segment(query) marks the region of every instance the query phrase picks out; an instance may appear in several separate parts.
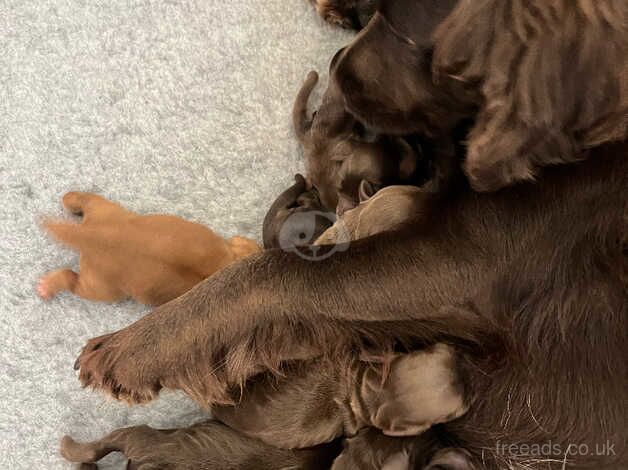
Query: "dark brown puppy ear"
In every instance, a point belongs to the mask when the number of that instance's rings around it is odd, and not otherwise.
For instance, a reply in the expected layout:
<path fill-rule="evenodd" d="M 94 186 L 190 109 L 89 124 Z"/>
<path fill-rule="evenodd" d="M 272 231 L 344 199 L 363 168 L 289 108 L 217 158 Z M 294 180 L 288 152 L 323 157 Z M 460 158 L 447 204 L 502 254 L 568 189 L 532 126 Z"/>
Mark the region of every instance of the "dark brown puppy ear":
<path fill-rule="evenodd" d="M 369 25 L 345 51 L 339 59 L 334 72 L 334 77 L 344 97 L 346 108 L 361 121 L 380 132 L 392 134 L 405 134 L 414 131 L 425 119 L 418 104 L 429 99 L 429 82 L 430 67 L 424 60 L 419 51 L 395 36 L 382 16 L 377 14 Z"/>
<path fill-rule="evenodd" d="M 313 121 L 307 117 L 307 106 L 309 98 L 318 80 L 318 74 L 314 71 L 310 71 L 300 89 L 293 105 L 293 124 L 296 135 L 300 142 L 303 144 L 306 139 L 307 135 Z"/>
<path fill-rule="evenodd" d="M 457 120 L 452 111 L 455 107 L 446 94 L 436 88 L 432 81 L 431 66 L 431 32 L 447 13 L 449 4 L 454 0 L 417 2 L 413 0 L 392 0 L 383 3 L 381 11 L 376 14 L 368 25 L 344 51 L 338 59 L 334 72 L 334 78 L 342 91 L 347 109 L 360 120 L 379 132 L 398 135 L 420 132 L 431 134 L 434 130 L 449 126 L 451 121 Z"/>

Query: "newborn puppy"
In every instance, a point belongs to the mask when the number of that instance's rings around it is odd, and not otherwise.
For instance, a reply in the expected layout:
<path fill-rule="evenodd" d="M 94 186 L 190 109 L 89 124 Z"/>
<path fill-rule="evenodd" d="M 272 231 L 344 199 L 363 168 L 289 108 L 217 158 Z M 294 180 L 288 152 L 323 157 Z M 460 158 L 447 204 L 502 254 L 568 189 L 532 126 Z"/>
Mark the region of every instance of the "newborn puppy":
<path fill-rule="evenodd" d="M 51 272 L 40 278 L 37 290 L 42 299 L 50 299 L 61 290 L 68 290 L 85 299 L 111 302 L 128 298 L 133 298 L 145 304 L 159 305 L 179 296 L 207 277 L 238 259 L 259 251 L 259 247 L 254 241 L 238 236 L 225 240 L 204 226 L 169 215 L 139 215 L 125 209 L 119 205 L 94 194 L 81 192 L 70 192 L 63 196 L 63 205 L 71 213 L 84 216 L 81 224 L 46 221 L 44 225 L 46 230 L 58 240 L 80 252 L 80 274 L 66 268 Z"/>
<path fill-rule="evenodd" d="M 310 0 L 314 6 L 318 14 L 328 22 L 335 25 L 348 29 L 361 30 L 370 21 L 371 17 L 375 14 L 377 5 L 377 0 Z"/>
<path fill-rule="evenodd" d="M 463 398 L 463 387 L 454 367 L 456 355 L 452 348 L 444 344 L 437 344 L 429 348 L 405 354 L 391 353 L 383 357 L 349 364 L 345 363 L 335 364 L 320 360 L 296 361 L 285 366 L 282 377 L 276 378 L 262 373 L 247 382 L 244 392 L 236 405 L 214 406 L 211 411 L 217 419 L 249 436 L 280 448 L 303 448 L 344 436 L 354 436 L 360 429 L 372 427 L 391 437 L 415 436 L 435 424 L 449 421 L 465 413 L 468 407 Z"/>
<path fill-rule="evenodd" d="M 343 96 L 334 80 L 331 79 L 318 110 L 309 120 L 307 116 L 307 105 L 308 99 L 318 79 L 318 74 L 312 71 L 308 75 L 295 101 L 293 112 L 293 118 L 296 134 L 303 146 L 306 160 L 308 181 L 318 190 L 322 204 L 330 210 L 335 210 L 339 215 L 358 204 L 358 188 L 361 181 L 365 180 L 374 186 L 381 187 L 392 184 L 413 183 L 418 179 L 418 150 L 402 138 L 379 135 L 368 136 L 361 124 L 345 110 Z M 341 49 L 332 60 L 329 70 L 333 71 L 337 59 L 343 51 Z"/>
<path fill-rule="evenodd" d="M 154 429 L 147 426 L 140 426 L 118 429 L 98 441 L 86 443 L 78 443 L 66 435 L 61 442 L 61 455 L 70 462 L 82 463 L 81 469 L 97 469 L 95 462 L 112 452 L 120 451 L 129 459 L 127 469 L 138 470 L 166 469 L 171 470 L 212 470 L 216 469 L 245 470 L 282 470 L 288 468 L 307 470 L 317 470 L 321 468 L 328 468 L 338 451 L 336 445 L 319 446 L 315 449 L 290 451 L 276 448 L 245 436 L 215 421 L 205 421 L 186 428 L 161 430 Z"/>
<path fill-rule="evenodd" d="M 275 248 L 290 249 L 311 244 L 326 230 L 333 224 L 333 214 L 325 214 L 315 189 L 308 189 L 303 175 L 297 174 L 293 185 L 282 193 L 275 201 L 267 213 L 263 223 L 263 242 L 266 249 Z"/>
<path fill-rule="evenodd" d="M 345 243 L 349 240 L 356 240 L 387 231 L 398 229 L 404 225 L 416 220 L 421 214 L 421 209 L 426 204 L 418 204 L 417 201 L 432 196 L 417 186 L 389 186 L 377 191 L 368 182 L 364 181 L 360 184 L 359 195 L 360 202 L 358 206 L 344 213 L 333 226 L 326 230 L 316 241 L 315 245 L 326 245 L 340 243 Z"/>
<path fill-rule="evenodd" d="M 163 430 L 142 426 L 119 429 L 97 441 L 80 444 L 67 435 L 61 440 L 61 455 L 69 461 L 79 463 L 92 463 L 115 451 L 123 452 L 129 460 L 129 468 L 141 470 L 154 468 L 167 469 L 312 469 L 329 468 L 335 456 L 332 469 L 350 469 L 379 470 L 385 463 L 392 466 L 383 468 L 403 470 L 410 469 L 410 452 L 416 438 L 400 437 L 417 435 L 433 424 L 451 420 L 466 412 L 467 406 L 462 397 L 461 385 L 451 368 L 455 355 L 449 346 L 438 344 L 421 351 L 392 355 L 379 362 L 331 365 L 322 361 L 306 361 L 285 365 L 283 377 L 276 379 L 264 374 L 250 380 L 240 402 L 235 406 L 219 406 L 212 409 L 213 414 L 227 425 L 212 421 L 202 422 L 186 428 Z M 338 438 L 347 435 L 354 437 L 346 441 L 342 453 L 336 444 Z M 424 439 L 430 441 L 429 449 L 439 448 L 438 443 L 428 434 Z M 314 447 L 314 442 L 333 442 L 326 445 Z"/>

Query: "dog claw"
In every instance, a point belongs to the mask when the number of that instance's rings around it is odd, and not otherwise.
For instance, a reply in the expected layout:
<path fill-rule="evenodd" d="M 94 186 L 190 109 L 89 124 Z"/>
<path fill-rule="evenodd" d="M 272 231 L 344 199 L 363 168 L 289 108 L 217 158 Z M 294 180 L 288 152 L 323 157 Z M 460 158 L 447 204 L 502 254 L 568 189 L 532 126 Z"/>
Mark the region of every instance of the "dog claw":
<path fill-rule="evenodd" d="M 78 357 L 75 361 L 73 367 L 74 370 L 77 371 L 80 369 L 80 357 Z"/>

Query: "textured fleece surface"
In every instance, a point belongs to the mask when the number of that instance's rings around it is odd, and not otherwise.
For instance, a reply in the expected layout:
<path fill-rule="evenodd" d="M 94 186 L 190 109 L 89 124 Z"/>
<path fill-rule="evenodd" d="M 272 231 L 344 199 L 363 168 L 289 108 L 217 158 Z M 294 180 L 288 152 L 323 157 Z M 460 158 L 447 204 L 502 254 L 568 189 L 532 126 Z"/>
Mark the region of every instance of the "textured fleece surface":
<path fill-rule="evenodd" d="M 0 469 L 72 469 L 58 454 L 58 439 L 67 432 L 78 439 L 92 439 L 121 426 L 147 423 L 159 427 L 186 425 L 203 418 L 203 413 L 183 395 L 169 391 L 153 404 L 131 408 L 81 387 L 71 366 L 86 339 L 121 328 L 144 315 L 148 308 L 129 302 L 112 305 L 93 303 L 66 294 L 46 303 L 35 295 L 36 280 L 47 270 L 76 265 L 78 256 L 47 238 L 37 225 L 41 215 L 61 215 L 60 198 L 67 190 L 92 190 L 141 213 L 171 213 L 204 223 L 225 236 L 239 234 L 261 239 L 261 220 L 274 197 L 292 182 L 293 173 L 302 169 L 302 156 L 291 129 L 290 110 L 297 90 L 310 68 L 324 72 L 333 53 L 351 39 L 349 34 L 323 24 L 306 0 L 1 0 L 0 11 Z M 103 461 L 103 469 L 121 468 L 124 461 L 117 453 Z"/>

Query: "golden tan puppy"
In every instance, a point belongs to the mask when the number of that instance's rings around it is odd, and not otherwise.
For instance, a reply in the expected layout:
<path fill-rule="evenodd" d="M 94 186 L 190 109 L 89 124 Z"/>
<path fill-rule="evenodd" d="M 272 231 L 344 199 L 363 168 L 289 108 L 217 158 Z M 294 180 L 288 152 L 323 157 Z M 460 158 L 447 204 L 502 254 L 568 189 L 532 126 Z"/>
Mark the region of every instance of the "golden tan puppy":
<path fill-rule="evenodd" d="M 259 247 L 254 241 L 238 236 L 225 240 L 203 225 L 187 221 L 172 215 L 139 215 L 125 209 L 119 205 L 94 194 L 81 192 L 69 192 L 63 198 L 63 205 L 71 213 L 84 216 L 80 224 L 62 221 L 45 221 L 44 226 L 56 239 L 80 252 L 80 274 L 65 268 L 48 273 L 40 279 L 37 290 L 42 299 L 50 299 L 60 291 L 67 290 L 86 299 L 111 302 L 131 297 L 145 304 L 159 305 L 179 296 L 210 275 L 238 259 L 259 251 Z"/>
<path fill-rule="evenodd" d="M 368 182 L 362 180 L 359 189 L 359 205 L 345 213 L 315 241 L 315 245 L 323 245 L 345 243 L 380 233 L 399 229 L 404 226 L 414 222 L 421 216 L 421 202 L 433 196 L 419 187 L 408 185 L 398 185 L 388 186 L 376 192 Z"/>

